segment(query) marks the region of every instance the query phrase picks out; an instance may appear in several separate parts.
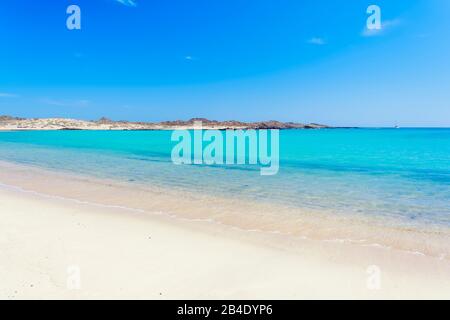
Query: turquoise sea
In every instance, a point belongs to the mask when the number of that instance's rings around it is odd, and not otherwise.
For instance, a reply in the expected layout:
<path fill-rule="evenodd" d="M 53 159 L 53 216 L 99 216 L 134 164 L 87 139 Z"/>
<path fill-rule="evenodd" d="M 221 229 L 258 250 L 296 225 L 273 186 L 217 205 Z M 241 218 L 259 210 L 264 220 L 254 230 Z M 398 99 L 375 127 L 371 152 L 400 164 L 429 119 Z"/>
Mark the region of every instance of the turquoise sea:
<path fill-rule="evenodd" d="M 260 167 L 247 165 L 174 165 L 171 160 L 171 150 L 176 143 L 171 141 L 171 131 L 42 131 L 0 132 L 0 160 L 109 179 L 174 188 L 196 192 L 275 203 L 296 207 L 331 211 L 335 214 L 351 214 L 393 218 L 401 224 L 450 226 L 450 129 L 349 129 L 293 130 L 280 131 L 280 169 L 278 174 L 273 176 L 260 176 Z"/>

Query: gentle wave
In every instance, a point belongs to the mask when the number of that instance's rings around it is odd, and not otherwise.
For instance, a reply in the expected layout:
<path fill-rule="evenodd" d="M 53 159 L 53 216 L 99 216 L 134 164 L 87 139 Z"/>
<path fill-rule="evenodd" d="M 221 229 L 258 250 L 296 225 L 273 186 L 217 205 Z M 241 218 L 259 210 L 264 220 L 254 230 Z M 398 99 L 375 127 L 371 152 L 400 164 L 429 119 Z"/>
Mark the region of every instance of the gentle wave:
<path fill-rule="evenodd" d="M 21 187 L 3 183 L 0 182 L 0 187 L 5 189 L 11 191 L 34 195 L 43 198 L 55 200 L 66 201 L 76 204 L 84 205 L 107 209 L 114 209 L 123 210 L 135 214 L 147 214 L 151 215 L 164 216 L 182 221 L 195 222 L 210 223 L 227 227 L 237 231 L 255 233 L 266 233 L 293 236 L 293 234 L 289 232 L 284 232 L 277 230 L 267 231 L 259 229 L 246 229 L 241 227 L 225 224 L 212 218 L 186 218 L 179 215 L 161 211 L 150 211 L 126 206 L 112 205 L 66 197 L 58 196 L 26 189 Z M 384 245 L 377 243 L 371 243 L 364 239 L 352 239 L 348 238 L 342 239 L 338 238 L 334 238 L 318 240 L 304 235 L 300 236 L 296 235 L 294 237 L 299 239 L 311 241 L 319 241 L 335 243 L 344 243 L 366 247 L 373 247 L 388 250 L 393 250 L 393 246 Z M 444 260 L 448 257 L 446 253 L 441 253 L 437 255 L 428 255 L 423 252 L 412 250 L 406 250 L 395 248 L 399 251 L 414 255 L 428 256 L 440 260 Z"/>

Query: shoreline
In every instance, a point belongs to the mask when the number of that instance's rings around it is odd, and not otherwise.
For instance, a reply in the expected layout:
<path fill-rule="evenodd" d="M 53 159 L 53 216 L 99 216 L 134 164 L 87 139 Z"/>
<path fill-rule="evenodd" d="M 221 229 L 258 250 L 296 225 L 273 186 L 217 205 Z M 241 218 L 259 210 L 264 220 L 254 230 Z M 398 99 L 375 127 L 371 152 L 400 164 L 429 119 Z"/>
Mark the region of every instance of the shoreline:
<path fill-rule="evenodd" d="M 0 228 L 0 284 L 0 298 L 62 298 L 93 298 L 212 299 L 310 299 L 314 298 L 399 299 L 431 298 L 444 299 L 450 296 L 450 261 L 374 246 L 362 246 L 344 242 L 331 242 L 297 238 L 278 233 L 248 232 L 204 221 L 183 219 L 162 214 L 151 215 L 118 207 L 106 207 L 55 197 L 46 197 L 41 194 L 8 189 L 3 186 L 0 190 L 2 224 Z M 67 289 L 67 268 L 74 265 L 81 269 L 81 286 L 79 290 Z M 382 278 L 380 288 L 371 288 L 367 286 L 369 267 L 376 265 L 380 269 Z"/>
<path fill-rule="evenodd" d="M 450 229 L 442 226 L 418 226 L 399 225 L 397 221 L 383 217 L 339 216 L 324 210 L 319 211 L 305 208 L 291 207 L 270 203 L 262 203 L 237 198 L 193 192 L 180 188 L 155 186 L 70 173 L 59 170 L 54 171 L 36 166 L 0 161 L 0 187 L 18 191 L 27 194 L 32 194 L 50 199 L 58 199 L 108 209 L 122 209 L 126 211 L 153 216 L 162 215 L 175 220 L 207 223 L 216 226 L 229 228 L 244 232 L 268 234 L 278 234 L 296 239 L 335 243 L 347 243 L 363 247 L 375 247 L 402 252 L 409 254 L 427 256 L 434 259 L 450 261 Z"/>

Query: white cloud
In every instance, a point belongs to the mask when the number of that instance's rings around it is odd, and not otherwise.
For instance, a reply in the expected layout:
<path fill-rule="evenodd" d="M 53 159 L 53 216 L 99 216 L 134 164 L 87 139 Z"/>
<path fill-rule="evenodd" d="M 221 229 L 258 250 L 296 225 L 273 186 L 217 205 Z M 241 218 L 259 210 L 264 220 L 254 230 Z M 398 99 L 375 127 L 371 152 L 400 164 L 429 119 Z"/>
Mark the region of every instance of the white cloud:
<path fill-rule="evenodd" d="M 194 61 L 198 60 L 197 58 L 190 55 L 188 55 L 184 57 L 185 60 L 190 61 Z"/>
<path fill-rule="evenodd" d="M 135 0 L 115 0 L 118 2 L 126 6 L 130 6 L 135 7 L 137 6 L 137 4 Z"/>
<path fill-rule="evenodd" d="M 402 20 L 396 19 L 392 20 L 389 20 L 383 21 L 381 25 L 381 29 L 368 29 L 366 26 L 362 33 L 362 36 L 367 37 L 379 36 L 383 34 L 389 30 L 394 28 L 400 25 Z"/>
<path fill-rule="evenodd" d="M 317 45 L 325 45 L 326 43 L 326 41 L 322 38 L 318 37 L 314 37 L 308 40 L 309 45 L 310 44 Z"/>

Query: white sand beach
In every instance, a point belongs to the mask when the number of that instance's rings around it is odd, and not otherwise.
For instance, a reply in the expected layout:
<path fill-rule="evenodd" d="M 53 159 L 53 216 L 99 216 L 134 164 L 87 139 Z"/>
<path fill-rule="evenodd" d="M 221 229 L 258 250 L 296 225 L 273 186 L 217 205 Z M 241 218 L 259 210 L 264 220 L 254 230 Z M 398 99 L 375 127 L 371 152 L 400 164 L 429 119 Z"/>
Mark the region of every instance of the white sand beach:
<path fill-rule="evenodd" d="M 224 1 L 156 1 L 134 0 L 73 1 L 29 1 L 0 1 L 0 37 L 3 45 L 0 55 L 0 300 L 157 300 L 157 306 L 176 303 L 179 318 L 209 318 L 215 314 L 275 316 L 276 300 L 450 300 L 450 40 L 450 1 Z M 228 300 L 230 308 L 220 310 L 203 302 L 211 300 Z M 237 300 L 264 301 L 260 303 L 233 303 Z M 185 302 L 195 300 L 197 307 Z"/>
<path fill-rule="evenodd" d="M 450 264 L 448 260 L 375 246 L 364 246 L 346 243 L 296 239 L 279 234 L 242 231 L 221 225 L 175 218 L 164 215 L 149 215 L 120 208 L 111 208 L 30 192 L 3 184 L 0 189 L 0 299 L 9 299 L 196 299 L 299 299 L 328 298 L 350 299 L 450 298 Z"/>

